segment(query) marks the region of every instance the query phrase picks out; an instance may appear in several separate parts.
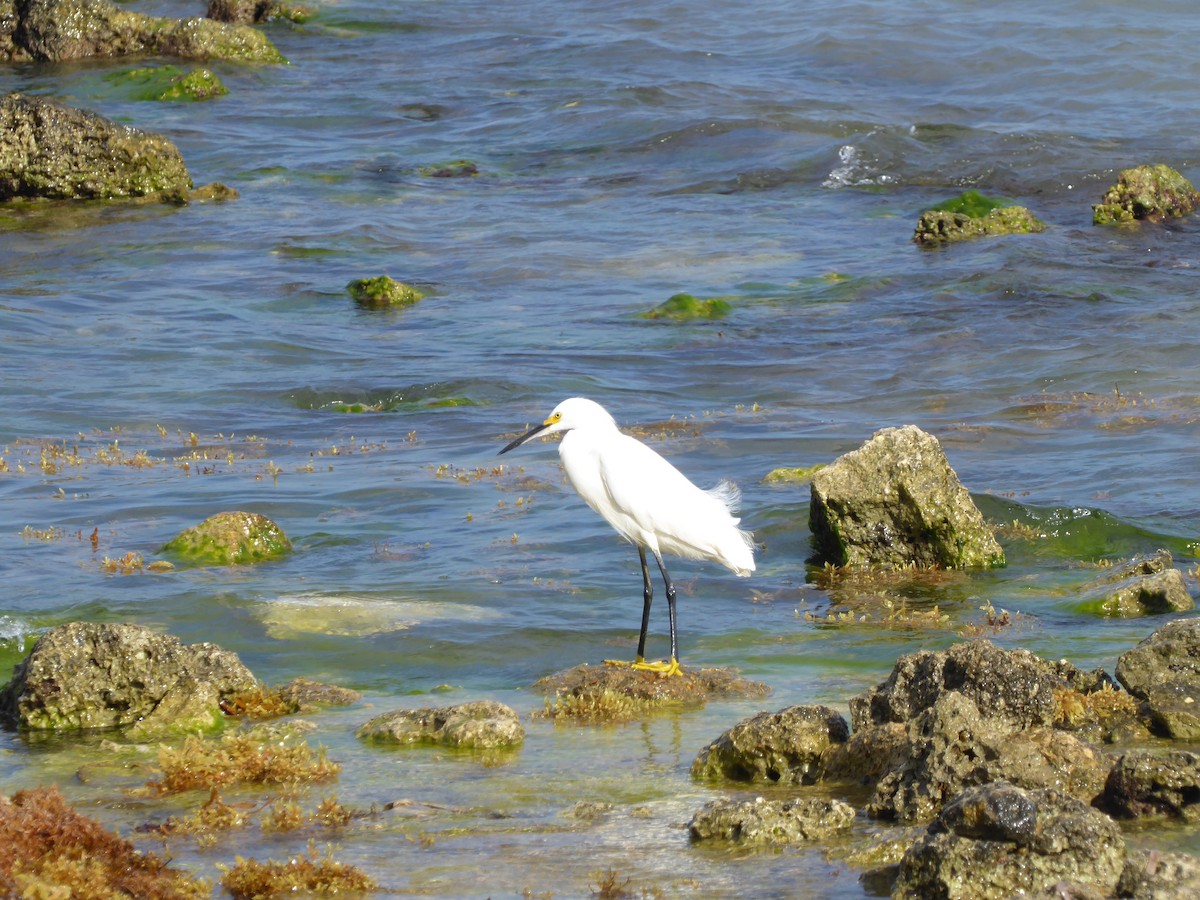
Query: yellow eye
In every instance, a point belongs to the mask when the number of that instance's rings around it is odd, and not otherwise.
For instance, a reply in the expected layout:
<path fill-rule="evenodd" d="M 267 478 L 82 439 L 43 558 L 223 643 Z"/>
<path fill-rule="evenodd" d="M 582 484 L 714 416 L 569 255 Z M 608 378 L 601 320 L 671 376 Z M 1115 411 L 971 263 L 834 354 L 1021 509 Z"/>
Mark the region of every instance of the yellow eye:
<path fill-rule="evenodd" d="M 555 424 L 561 420 L 561 413 L 555 412 L 548 417 L 544 423 L 544 425 L 550 425 Z"/>

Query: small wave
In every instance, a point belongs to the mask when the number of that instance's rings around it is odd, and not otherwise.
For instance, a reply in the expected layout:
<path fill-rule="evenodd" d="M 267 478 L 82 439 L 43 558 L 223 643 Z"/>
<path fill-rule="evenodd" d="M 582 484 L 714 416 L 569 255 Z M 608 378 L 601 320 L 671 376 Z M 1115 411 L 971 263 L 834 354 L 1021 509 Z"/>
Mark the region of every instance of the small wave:
<path fill-rule="evenodd" d="M 823 182 L 823 187 L 832 188 L 867 186 L 880 186 L 892 184 L 897 180 L 891 175 L 883 171 L 879 160 L 853 144 L 847 144 L 839 148 L 838 155 L 841 164 L 832 170 Z"/>

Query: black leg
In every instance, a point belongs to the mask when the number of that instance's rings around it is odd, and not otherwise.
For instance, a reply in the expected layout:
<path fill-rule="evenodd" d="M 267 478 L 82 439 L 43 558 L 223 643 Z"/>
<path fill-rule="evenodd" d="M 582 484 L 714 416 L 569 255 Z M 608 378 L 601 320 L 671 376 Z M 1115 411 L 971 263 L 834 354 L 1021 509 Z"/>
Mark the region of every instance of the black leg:
<path fill-rule="evenodd" d="M 678 656 L 676 633 L 676 592 L 661 556 L 656 551 L 655 555 L 657 563 L 664 580 L 668 607 L 670 635 L 671 662 L 677 662 Z M 648 604 L 646 612 L 648 613 Z"/>
<path fill-rule="evenodd" d="M 644 660 L 652 597 L 652 585 L 645 553 L 645 548 L 639 545 L 638 549 L 644 586 L 644 604 L 640 636 L 638 644 L 636 661 L 640 663 Z"/>

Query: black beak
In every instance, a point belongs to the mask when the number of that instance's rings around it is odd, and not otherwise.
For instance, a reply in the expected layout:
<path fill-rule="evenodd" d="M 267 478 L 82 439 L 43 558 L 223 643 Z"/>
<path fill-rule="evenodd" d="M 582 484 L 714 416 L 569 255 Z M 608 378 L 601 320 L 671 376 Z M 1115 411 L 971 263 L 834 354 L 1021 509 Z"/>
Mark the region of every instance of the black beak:
<path fill-rule="evenodd" d="M 548 426 L 544 423 L 533 428 L 529 431 L 511 442 L 498 452 L 499 456 L 521 445 L 545 430 Z"/>

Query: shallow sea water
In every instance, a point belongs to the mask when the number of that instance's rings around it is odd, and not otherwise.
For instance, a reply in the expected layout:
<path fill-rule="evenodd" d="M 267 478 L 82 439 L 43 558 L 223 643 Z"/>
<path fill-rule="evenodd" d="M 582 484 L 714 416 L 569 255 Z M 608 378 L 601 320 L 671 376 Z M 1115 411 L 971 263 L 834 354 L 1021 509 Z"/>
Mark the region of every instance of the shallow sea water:
<path fill-rule="evenodd" d="M 363 690 L 363 705 L 317 714 L 313 736 L 345 769 L 327 793 L 359 808 L 401 799 L 456 808 L 426 817 L 389 817 L 336 836 L 339 852 L 396 894 L 586 897 L 606 872 L 666 896 L 865 897 L 858 871 L 806 848 L 754 853 L 689 847 L 685 822 L 721 790 L 689 779 L 691 758 L 722 731 L 758 709 L 819 702 L 837 706 L 884 678 L 898 654 L 947 645 L 981 629 L 1000 643 L 1107 669 L 1162 620 L 1103 620 L 1080 610 L 1077 589 L 1099 563 L 1169 546 L 1194 592 L 1200 527 L 1197 224 L 1190 220 L 1123 231 L 1091 227 L 1091 206 L 1126 166 L 1162 162 L 1200 178 L 1198 20 L 1187 2 L 850 2 L 718 4 L 317 2 L 311 23 L 267 27 L 289 66 L 214 65 L 231 94 L 203 105 L 135 103 L 104 77 L 127 63 L 7 67 L 0 88 L 52 96 L 174 139 L 198 184 L 221 180 L 241 193 L 233 203 L 29 210 L 0 216 L 0 574 L 0 664 L 6 672 L 44 628 L 72 620 L 131 621 L 232 649 L 269 685 L 301 675 Z M 636 557 L 565 485 L 553 445 L 534 443 L 498 461 L 498 448 L 568 395 L 592 396 L 705 487 L 727 476 L 742 486 L 744 522 L 763 545 L 755 578 L 740 580 L 712 566 L 676 563 L 684 662 L 734 667 L 774 688 L 768 701 L 727 702 L 615 728 L 571 728 L 529 720 L 525 747 L 506 760 L 360 746 L 352 730 L 380 710 L 495 697 L 526 715 L 543 705 L 528 687 L 548 672 L 633 652 L 641 603 Z M 828 591 L 809 580 L 808 488 L 763 483 L 771 468 L 828 462 L 885 426 L 910 423 L 937 434 L 957 472 L 992 521 L 1034 524 L 1041 538 L 1004 540 L 1009 567 L 863 597 Z M 251 509 L 277 520 L 297 546 L 286 561 L 252 568 L 108 575 L 100 561 L 156 551 L 179 530 L 223 509 Z M 4 735 L 0 789 L 50 782 L 125 834 L 166 808 L 130 800 L 113 780 L 75 777 L 91 745 L 34 744 Z M 1030 206 L 1048 232 L 922 252 L 910 240 L 920 210 L 971 187 Z M 205 849 L 173 844 L 176 862 L 212 877 L 235 855 L 284 858 L 308 839 L 249 833 Z M 360 311 L 344 292 L 348 280 L 386 273 L 422 287 L 427 298 L 403 312 Z M 639 316 L 679 291 L 731 302 L 722 320 L 671 324 Z M 44 444 L 78 448 L 81 465 L 42 466 Z M 468 159 L 475 177 L 430 178 L 422 168 Z M 197 15 L 199 5 L 164 1 L 130 8 L 173 16 Z M 1016 612 L 1016 625 L 990 633 L 980 606 Z M 1180 829 L 1154 840 L 1200 852 L 1194 833 Z M 655 610 L 650 653 L 665 651 L 665 610 Z M 572 814 L 578 802 L 612 804 L 595 820 Z M 949 618 L 933 628 L 919 618 L 934 605 Z"/>

